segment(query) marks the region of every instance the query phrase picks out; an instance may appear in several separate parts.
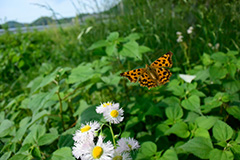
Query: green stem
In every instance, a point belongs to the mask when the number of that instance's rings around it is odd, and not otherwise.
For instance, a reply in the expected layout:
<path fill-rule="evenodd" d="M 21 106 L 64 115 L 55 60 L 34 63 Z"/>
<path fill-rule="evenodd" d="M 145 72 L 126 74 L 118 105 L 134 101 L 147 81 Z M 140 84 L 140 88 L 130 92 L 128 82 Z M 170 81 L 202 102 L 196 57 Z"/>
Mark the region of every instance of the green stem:
<path fill-rule="evenodd" d="M 116 143 L 115 138 L 111 125 L 110 121 L 109 123 L 109 126 L 111 134 L 112 134 L 114 147 L 116 148 Z"/>
<path fill-rule="evenodd" d="M 61 97 L 59 93 L 59 91 L 57 91 L 57 93 L 60 105 L 60 117 L 62 124 L 63 129 L 65 132 L 65 124 L 63 119 L 62 106 L 62 101 Z"/>

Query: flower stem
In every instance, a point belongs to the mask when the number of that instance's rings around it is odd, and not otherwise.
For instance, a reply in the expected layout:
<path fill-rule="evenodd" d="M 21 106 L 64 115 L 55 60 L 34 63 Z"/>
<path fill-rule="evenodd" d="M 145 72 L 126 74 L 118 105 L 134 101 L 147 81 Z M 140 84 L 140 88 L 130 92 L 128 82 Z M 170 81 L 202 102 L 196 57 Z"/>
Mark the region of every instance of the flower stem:
<path fill-rule="evenodd" d="M 116 148 L 116 143 L 115 138 L 111 125 L 111 123 L 109 123 L 109 128 L 112 135 L 114 147 Z"/>

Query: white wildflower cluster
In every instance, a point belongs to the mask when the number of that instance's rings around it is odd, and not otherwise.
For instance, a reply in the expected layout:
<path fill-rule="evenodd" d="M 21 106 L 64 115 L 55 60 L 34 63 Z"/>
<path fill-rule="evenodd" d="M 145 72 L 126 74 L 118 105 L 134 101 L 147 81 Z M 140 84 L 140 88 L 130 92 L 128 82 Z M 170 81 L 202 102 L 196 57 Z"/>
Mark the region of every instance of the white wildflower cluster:
<path fill-rule="evenodd" d="M 178 31 L 179 32 L 176 32 L 177 37 L 178 37 L 177 41 L 178 43 L 183 42 L 183 38 L 182 33 Z"/>
<path fill-rule="evenodd" d="M 218 50 L 220 46 L 220 45 L 221 44 L 217 43 L 214 45 L 213 45 L 210 43 L 208 43 L 208 46 L 213 50 Z"/>
<path fill-rule="evenodd" d="M 101 129 L 100 124 L 100 123 L 96 121 L 92 121 L 81 125 L 80 129 L 76 131 L 77 132 L 73 135 L 74 145 L 72 149 L 72 153 L 77 159 L 86 160 L 132 160 L 131 155 L 130 157 L 130 152 L 139 148 L 140 146 L 137 140 L 136 140 L 132 138 L 122 138 L 118 140 L 116 145 L 114 146 L 111 141 L 104 142 L 104 137 L 100 135 L 98 136 L 97 132 Z M 103 115 L 106 121 L 111 123 L 112 124 L 116 124 L 120 123 L 123 119 L 123 109 L 119 107 L 119 103 L 114 103 L 108 102 L 102 104 L 96 108 L 96 112 Z M 112 135 L 114 139 L 115 139 L 114 135 Z"/>
<path fill-rule="evenodd" d="M 178 44 L 179 43 L 183 42 L 183 38 L 184 38 L 182 34 L 182 32 L 178 32 L 180 31 L 176 32 L 176 34 L 178 38 L 177 39 Z M 187 29 L 187 34 L 191 35 L 193 31 L 194 28 L 191 26 Z"/>

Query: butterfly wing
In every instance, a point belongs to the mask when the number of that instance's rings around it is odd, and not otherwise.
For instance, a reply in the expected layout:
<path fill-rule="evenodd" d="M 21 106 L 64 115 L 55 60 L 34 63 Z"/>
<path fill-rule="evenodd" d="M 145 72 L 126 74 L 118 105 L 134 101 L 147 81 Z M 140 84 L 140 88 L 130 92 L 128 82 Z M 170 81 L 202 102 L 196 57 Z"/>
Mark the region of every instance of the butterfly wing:
<path fill-rule="evenodd" d="M 169 52 L 165 54 L 153 62 L 151 65 L 152 66 L 156 68 L 167 67 L 171 68 L 172 66 L 172 57 L 173 53 L 171 52 Z"/>
<path fill-rule="evenodd" d="M 145 68 L 139 68 L 141 69 L 137 69 L 121 73 L 120 75 L 126 77 L 132 82 L 137 82 L 137 81 L 141 75 L 145 72 Z"/>
<path fill-rule="evenodd" d="M 160 84 L 164 84 L 168 82 L 169 82 L 169 80 L 172 74 L 173 73 L 169 72 L 171 71 L 165 68 L 156 68 L 156 73 L 158 76 L 158 83 Z"/>
<path fill-rule="evenodd" d="M 149 90 L 150 88 L 158 86 L 158 83 L 157 85 L 156 80 L 154 80 L 151 78 L 150 77 L 145 71 L 139 79 L 139 82 L 141 86 L 146 87 L 148 87 Z"/>

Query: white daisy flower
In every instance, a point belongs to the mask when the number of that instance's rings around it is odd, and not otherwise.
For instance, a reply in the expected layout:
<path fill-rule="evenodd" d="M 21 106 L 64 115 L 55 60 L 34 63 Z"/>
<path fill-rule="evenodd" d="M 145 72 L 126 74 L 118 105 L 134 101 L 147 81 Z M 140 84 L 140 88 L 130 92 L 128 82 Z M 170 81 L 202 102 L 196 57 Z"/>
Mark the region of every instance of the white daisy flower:
<path fill-rule="evenodd" d="M 117 124 L 121 122 L 121 120 L 122 122 L 124 118 L 123 116 L 123 112 L 124 112 L 122 108 L 119 109 L 119 106 L 113 106 L 111 107 L 103 113 L 103 115 L 106 121 L 111 122 L 109 123 Z"/>
<path fill-rule="evenodd" d="M 129 152 L 123 152 L 121 153 L 116 150 L 115 150 L 113 155 L 113 159 L 111 160 L 132 160 L 132 159 Z"/>
<path fill-rule="evenodd" d="M 178 31 L 179 32 L 176 32 L 177 37 L 178 36 L 181 36 L 182 34 L 182 33 Z"/>
<path fill-rule="evenodd" d="M 183 42 L 183 36 L 181 35 L 179 36 L 178 37 L 177 41 L 178 43 Z"/>
<path fill-rule="evenodd" d="M 91 122 L 93 121 L 89 122 L 85 124 L 81 124 L 81 126 L 80 130 L 77 130 L 75 134 L 73 136 L 73 140 L 77 142 L 79 142 L 84 141 L 84 140 L 89 138 L 90 137 L 94 137 L 94 132 L 100 128 L 100 124 L 96 121 Z"/>
<path fill-rule="evenodd" d="M 196 78 L 196 77 L 197 76 L 193 75 L 179 74 L 179 77 L 185 81 L 185 82 L 190 83 L 191 83 L 192 80 Z"/>
<path fill-rule="evenodd" d="M 130 138 L 121 138 L 120 141 L 119 139 L 117 143 L 118 147 L 117 146 L 116 150 L 121 153 L 124 152 L 129 152 L 133 150 L 138 149 L 140 146 L 137 140 L 134 139 L 129 137 Z"/>
<path fill-rule="evenodd" d="M 99 106 L 97 106 L 96 111 L 96 112 L 100 114 L 103 113 L 108 109 L 113 106 L 118 106 L 119 108 L 119 103 L 105 102 L 107 103 L 104 103 Z"/>
<path fill-rule="evenodd" d="M 93 141 L 86 143 L 82 149 L 81 152 L 82 153 L 81 160 L 112 160 L 114 151 L 114 148 L 111 142 L 109 141 L 105 143 L 103 141 L 103 137 L 101 136 L 99 136 L 97 144 L 95 145 Z"/>

